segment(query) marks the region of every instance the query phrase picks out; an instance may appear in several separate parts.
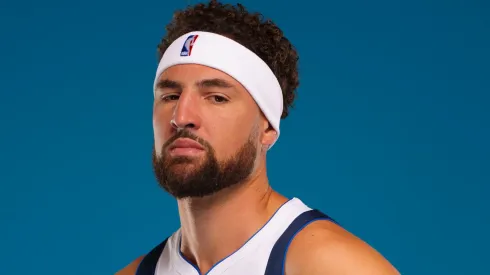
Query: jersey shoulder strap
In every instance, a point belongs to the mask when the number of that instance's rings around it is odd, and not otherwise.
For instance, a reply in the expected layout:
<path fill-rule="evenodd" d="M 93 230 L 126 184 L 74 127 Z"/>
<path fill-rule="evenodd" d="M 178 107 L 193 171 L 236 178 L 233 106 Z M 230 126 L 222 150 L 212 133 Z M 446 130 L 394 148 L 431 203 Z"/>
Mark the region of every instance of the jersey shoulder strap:
<path fill-rule="evenodd" d="M 151 250 L 143 259 L 140 263 L 138 267 L 135 275 L 154 275 L 155 273 L 156 266 L 160 257 L 161 254 L 166 245 L 168 238 L 162 242 Z"/>
<path fill-rule="evenodd" d="M 289 226 L 285 231 L 279 238 L 273 247 L 266 267 L 265 275 L 284 275 L 284 270 L 286 254 L 291 242 L 298 233 L 305 227 L 311 223 L 318 220 L 328 220 L 336 223 L 333 219 L 328 216 L 317 210 L 313 209 L 305 212 L 299 215 Z"/>

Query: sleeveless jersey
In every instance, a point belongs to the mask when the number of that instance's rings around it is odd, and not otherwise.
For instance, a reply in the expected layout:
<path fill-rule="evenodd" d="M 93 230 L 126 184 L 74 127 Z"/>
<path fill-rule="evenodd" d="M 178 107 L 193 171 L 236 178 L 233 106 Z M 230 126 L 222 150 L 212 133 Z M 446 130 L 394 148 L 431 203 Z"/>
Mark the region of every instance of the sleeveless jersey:
<path fill-rule="evenodd" d="M 239 249 L 213 266 L 205 275 L 284 275 L 284 264 L 287 250 L 294 236 L 306 226 L 312 222 L 319 220 L 328 220 L 335 222 L 333 219 L 317 210 L 310 208 L 297 198 L 293 198 L 283 204 L 263 227 L 257 232 Z M 157 246 L 146 255 L 141 262 L 137 270 L 136 275 L 202 275 L 196 266 L 186 260 L 180 251 L 180 242 L 181 234 L 180 229 Z"/>

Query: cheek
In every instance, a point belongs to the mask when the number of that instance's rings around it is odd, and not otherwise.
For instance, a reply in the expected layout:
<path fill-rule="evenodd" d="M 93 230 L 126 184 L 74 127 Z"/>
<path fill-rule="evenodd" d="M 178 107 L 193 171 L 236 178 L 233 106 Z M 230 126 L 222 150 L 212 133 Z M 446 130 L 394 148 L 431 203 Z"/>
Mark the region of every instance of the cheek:
<path fill-rule="evenodd" d="M 157 153 L 160 153 L 162 147 L 168 138 L 170 138 L 171 133 L 171 129 L 170 120 L 166 119 L 166 117 L 162 112 L 161 110 L 155 110 L 153 114 L 153 125 L 155 148 Z"/>
<path fill-rule="evenodd" d="M 153 121 L 154 139 L 154 143 L 156 154 L 160 156 L 162 147 L 165 141 L 165 137 L 164 132 L 162 129 L 162 128 L 156 120 Z"/>
<path fill-rule="evenodd" d="M 249 139 L 252 129 L 252 124 L 250 119 L 245 116 L 238 116 L 234 117 L 230 116 L 215 117 L 215 121 L 210 123 L 210 136 L 214 137 L 212 142 L 218 158 L 221 159 L 225 159 L 234 155 L 245 143 Z"/>

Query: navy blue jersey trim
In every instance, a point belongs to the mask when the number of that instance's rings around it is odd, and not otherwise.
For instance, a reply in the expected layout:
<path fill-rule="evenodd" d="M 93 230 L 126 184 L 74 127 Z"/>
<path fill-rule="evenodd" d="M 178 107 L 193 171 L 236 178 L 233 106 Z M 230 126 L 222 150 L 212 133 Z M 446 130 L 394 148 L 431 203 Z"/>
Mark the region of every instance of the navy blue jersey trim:
<path fill-rule="evenodd" d="M 143 259 L 140 263 L 138 267 L 135 275 L 154 275 L 155 273 L 156 266 L 158 262 L 160 256 L 167 242 L 168 238 L 167 238 L 157 246 L 150 251 Z"/>
<path fill-rule="evenodd" d="M 292 241 L 296 235 L 298 233 L 305 227 L 311 223 L 318 220 L 328 220 L 336 223 L 333 219 L 328 216 L 317 210 L 310 210 L 303 213 L 296 218 L 290 225 L 277 241 L 274 246 L 269 257 L 265 273 L 264 275 L 284 275 L 285 260 L 288 249 Z"/>

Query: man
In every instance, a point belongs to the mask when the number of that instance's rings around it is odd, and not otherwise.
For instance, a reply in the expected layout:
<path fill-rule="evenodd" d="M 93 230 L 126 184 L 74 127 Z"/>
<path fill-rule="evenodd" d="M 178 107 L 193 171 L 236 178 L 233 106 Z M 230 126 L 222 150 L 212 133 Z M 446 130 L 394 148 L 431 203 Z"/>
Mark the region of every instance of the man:
<path fill-rule="evenodd" d="M 390 275 L 399 273 L 379 253 L 335 223 L 332 219 L 318 211 L 311 209 L 297 198 L 288 199 L 274 191 L 269 184 L 266 172 L 266 155 L 280 135 L 280 120 L 288 115 L 288 108 L 292 105 L 298 84 L 297 53 L 278 27 L 270 21 L 262 21 L 260 15 L 248 13 L 242 5 L 233 6 L 212 1 L 207 4 L 198 4 L 176 13 L 159 48 L 160 61 L 155 78 L 153 116 L 154 137 L 153 166 L 158 183 L 177 200 L 181 227 L 147 254 L 140 257 L 120 271 L 120 275 L 188 275 L 209 274 L 234 275 L 285 274 L 289 275 L 362 274 Z"/>

